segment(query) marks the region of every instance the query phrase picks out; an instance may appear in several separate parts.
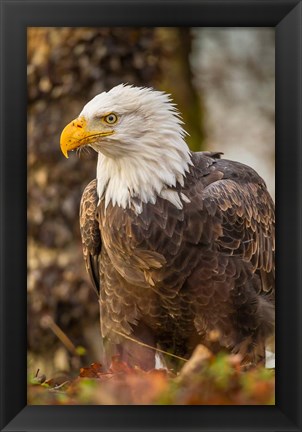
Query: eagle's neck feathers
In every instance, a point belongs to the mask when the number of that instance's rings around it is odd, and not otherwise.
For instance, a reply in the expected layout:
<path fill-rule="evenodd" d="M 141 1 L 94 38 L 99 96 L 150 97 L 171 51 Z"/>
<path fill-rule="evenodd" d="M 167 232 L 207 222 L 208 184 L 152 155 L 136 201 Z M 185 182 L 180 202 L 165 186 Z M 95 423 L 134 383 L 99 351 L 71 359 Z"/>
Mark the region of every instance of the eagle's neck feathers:
<path fill-rule="evenodd" d="M 191 163 L 190 152 L 185 148 L 182 155 L 177 151 L 166 152 L 166 147 L 163 147 L 162 155 L 154 155 L 154 158 L 146 157 L 127 157 L 116 159 L 111 158 L 99 153 L 98 157 L 97 172 L 97 188 L 98 196 L 100 200 L 104 199 L 106 209 L 110 202 L 123 208 L 134 206 L 139 213 L 141 207 L 136 203 L 155 203 L 158 196 L 168 200 L 174 204 L 177 208 L 182 208 L 182 204 L 177 192 L 172 193 L 171 188 L 175 187 L 177 183 L 183 185 L 186 174 L 189 170 Z"/>

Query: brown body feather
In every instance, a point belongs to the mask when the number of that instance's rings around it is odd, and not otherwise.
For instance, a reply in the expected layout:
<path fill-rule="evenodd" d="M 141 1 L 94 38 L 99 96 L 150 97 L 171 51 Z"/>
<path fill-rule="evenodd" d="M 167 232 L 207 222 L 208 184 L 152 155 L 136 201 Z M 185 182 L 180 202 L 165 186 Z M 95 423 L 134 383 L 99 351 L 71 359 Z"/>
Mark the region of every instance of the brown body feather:
<path fill-rule="evenodd" d="M 239 163 L 220 159 L 219 154 L 195 153 L 192 158 L 193 165 L 187 175 L 183 186 L 177 185 L 174 190 L 183 193 L 183 209 L 179 209 L 165 199 L 158 197 L 155 204 L 147 203 L 139 215 L 132 208 L 125 209 L 109 204 L 106 210 L 102 199 L 98 204 L 95 179 L 88 185 L 83 194 L 81 205 L 80 222 L 86 268 L 100 299 L 101 325 L 102 336 L 110 340 L 125 361 L 147 369 L 154 367 L 154 351 L 123 338 L 122 334 L 128 335 L 147 344 L 164 349 L 182 357 L 188 357 L 198 342 L 216 349 L 225 348 L 242 354 L 246 361 L 258 362 L 263 357 L 265 340 L 274 330 L 275 242 L 274 219 L 274 205 L 263 181 L 251 168 Z M 212 330 L 219 336 L 215 344 L 211 339 Z"/>

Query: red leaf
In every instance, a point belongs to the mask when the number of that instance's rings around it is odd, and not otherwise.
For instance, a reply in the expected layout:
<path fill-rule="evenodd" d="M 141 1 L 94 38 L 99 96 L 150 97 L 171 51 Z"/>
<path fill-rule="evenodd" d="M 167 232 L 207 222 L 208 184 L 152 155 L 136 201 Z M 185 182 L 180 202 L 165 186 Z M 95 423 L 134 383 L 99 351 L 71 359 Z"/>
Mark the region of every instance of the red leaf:
<path fill-rule="evenodd" d="M 80 369 L 80 373 L 79 376 L 83 378 L 98 378 L 100 374 L 103 374 L 104 372 L 102 365 L 99 363 L 93 363 L 88 367 L 84 367 Z"/>

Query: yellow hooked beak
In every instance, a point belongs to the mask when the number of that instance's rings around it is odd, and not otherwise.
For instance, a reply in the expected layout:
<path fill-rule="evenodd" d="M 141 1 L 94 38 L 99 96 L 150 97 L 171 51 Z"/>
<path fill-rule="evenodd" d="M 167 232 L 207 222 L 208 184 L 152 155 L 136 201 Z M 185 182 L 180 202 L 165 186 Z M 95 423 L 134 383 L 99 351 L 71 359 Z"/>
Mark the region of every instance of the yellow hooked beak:
<path fill-rule="evenodd" d="M 61 150 L 65 157 L 68 158 L 68 152 L 77 148 L 81 146 L 89 144 L 95 142 L 100 137 L 111 135 L 114 133 L 112 130 L 105 131 L 99 130 L 87 130 L 87 120 L 83 117 L 79 117 L 68 124 L 63 130 L 60 139 L 60 144 Z"/>

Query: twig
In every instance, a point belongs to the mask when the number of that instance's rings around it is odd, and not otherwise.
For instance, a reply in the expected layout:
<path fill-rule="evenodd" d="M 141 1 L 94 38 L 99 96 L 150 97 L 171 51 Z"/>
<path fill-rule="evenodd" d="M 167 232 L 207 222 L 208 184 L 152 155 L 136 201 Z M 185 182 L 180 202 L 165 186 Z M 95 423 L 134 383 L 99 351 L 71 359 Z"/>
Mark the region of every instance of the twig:
<path fill-rule="evenodd" d="M 189 360 L 184 358 L 168 352 L 152 346 L 142 342 L 127 335 L 120 332 L 116 330 L 111 330 L 115 333 L 127 339 L 137 343 L 138 345 L 146 347 L 155 351 L 178 359 L 182 361 L 186 362 Z"/>
<path fill-rule="evenodd" d="M 77 355 L 76 347 L 75 346 L 69 338 L 53 320 L 51 316 L 47 315 L 47 316 L 43 317 L 43 325 L 49 327 L 58 338 L 63 344 L 72 354 Z"/>

